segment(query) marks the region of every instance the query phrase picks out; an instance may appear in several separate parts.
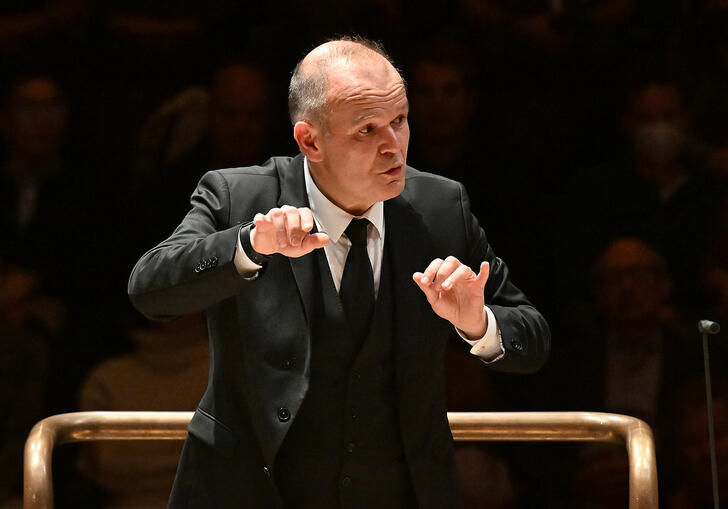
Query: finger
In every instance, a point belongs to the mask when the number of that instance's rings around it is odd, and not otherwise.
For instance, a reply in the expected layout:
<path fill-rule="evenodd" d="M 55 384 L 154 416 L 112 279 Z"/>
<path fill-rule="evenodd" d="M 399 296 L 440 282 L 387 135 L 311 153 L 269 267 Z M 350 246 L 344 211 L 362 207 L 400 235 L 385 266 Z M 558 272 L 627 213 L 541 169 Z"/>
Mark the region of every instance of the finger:
<path fill-rule="evenodd" d="M 286 236 L 284 214 L 281 209 L 276 208 L 271 210 L 268 214 L 273 224 L 273 231 L 275 236 L 277 248 L 285 248 L 288 243 L 287 234 Z"/>
<path fill-rule="evenodd" d="M 467 265 L 462 264 L 442 282 L 442 289 L 445 291 L 449 291 L 461 282 L 468 279 L 474 278 L 475 274 Z"/>
<path fill-rule="evenodd" d="M 419 272 L 413 273 L 413 280 L 424 293 L 431 306 L 437 299 L 439 294 L 429 282 L 426 282 L 424 274 Z"/>
<path fill-rule="evenodd" d="M 489 276 L 490 271 L 490 267 L 489 262 L 483 261 L 485 262 L 481 262 L 480 271 L 476 278 L 476 282 L 477 281 L 481 288 L 484 288 Z"/>
<path fill-rule="evenodd" d="M 310 232 L 314 225 L 314 220 L 312 212 L 308 207 L 302 207 L 298 209 L 300 216 L 301 225 L 301 229 L 305 232 Z"/>
<path fill-rule="evenodd" d="M 434 280 L 438 270 L 443 262 L 443 259 L 436 258 L 431 262 L 425 270 L 421 282 L 426 285 L 431 284 Z"/>
<path fill-rule="evenodd" d="M 261 213 L 257 213 L 253 219 L 253 223 L 257 229 L 263 232 L 272 230 L 273 224 L 271 220 L 268 216 Z"/>
<path fill-rule="evenodd" d="M 303 249 L 307 252 L 313 251 L 315 249 L 321 248 L 328 244 L 329 240 L 329 236 L 324 233 L 313 233 L 305 236 L 301 244 L 302 249 Z"/>
<path fill-rule="evenodd" d="M 434 281 L 436 289 L 440 291 L 442 283 L 461 265 L 458 259 L 452 256 L 448 256 L 440 266 L 435 277 Z"/>
<path fill-rule="evenodd" d="M 296 247 L 299 247 L 305 235 L 301 228 L 300 214 L 298 209 L 291 207 L 283 207 L 285 222 L 286 233 L 289 244 Z"/>

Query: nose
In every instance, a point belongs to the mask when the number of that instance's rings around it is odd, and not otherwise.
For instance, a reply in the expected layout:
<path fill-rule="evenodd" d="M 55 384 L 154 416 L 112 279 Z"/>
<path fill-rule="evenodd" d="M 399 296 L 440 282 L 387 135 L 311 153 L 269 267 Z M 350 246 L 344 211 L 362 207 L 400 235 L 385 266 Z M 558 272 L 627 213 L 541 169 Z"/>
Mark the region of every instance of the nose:
<path fill-rule="evenodd" d="M 402 145 L 395 129 L 390 125 L 383 130 L 382 136 L 380 143 L 379 150 L 381 154 L 393 153 L 397 153 L 401 151 Z"/>

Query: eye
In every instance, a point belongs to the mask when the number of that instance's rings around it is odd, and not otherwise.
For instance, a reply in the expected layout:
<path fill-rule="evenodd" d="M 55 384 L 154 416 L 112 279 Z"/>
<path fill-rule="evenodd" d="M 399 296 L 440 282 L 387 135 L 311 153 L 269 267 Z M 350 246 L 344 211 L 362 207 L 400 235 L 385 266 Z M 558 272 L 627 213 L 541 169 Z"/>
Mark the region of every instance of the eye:
<path fill-rule="evenodd" d="M 407 117 L 406 115 L 399 115 L 393 122 L 393 124 L 398 125 L 402 124 L 406 121 Z"/>
<path fill-rule="evenodd" d="M 368 124 L 359 130 L 359 133 L 363 134 L 367 134 L 371 132 L 374 128 L 374 126 L 370 124 Z"/>

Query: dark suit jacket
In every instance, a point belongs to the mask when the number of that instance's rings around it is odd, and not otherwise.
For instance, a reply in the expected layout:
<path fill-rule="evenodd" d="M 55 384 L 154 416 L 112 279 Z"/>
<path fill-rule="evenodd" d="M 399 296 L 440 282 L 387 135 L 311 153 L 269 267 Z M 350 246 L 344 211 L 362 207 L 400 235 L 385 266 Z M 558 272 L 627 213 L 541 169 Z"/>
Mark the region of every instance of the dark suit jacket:
<path fill-rule="evenodd" d="M 133 269 L 128 290 L 134 305 L 150 318 L 164 319 L 202 310 L 207 310 L 211 347 L 210 382 L 189 428 L 197 452 L 182 455 L 179 473 L 199 478 L 175 489 L 188 490 L 185 499 L 200 497 L 200 505 L 244 491 L 246 507 L 271 507 L 274 490 L 266 492 L 266 478 L 277 452 L 307 393 L 310 353 L 310 332 L 308 324 L 313 300 L 313 255 L 294 258 L 274 255 L 259 278 L 251 282 L 239 276 L 233 262 L 239 228 L 259 213 L 286 204 L 297 207 L 308 206 L 303 173 L 303 156 L 272 158 L 261 166 L 213 171 L 204 175 L 191 199 L 192 208 L 172 236 L 145 254 Z M 490 261 L 491 271 L 484 295 L 501 328 L 506 355 L 491 365 L 494 369 L 527 373 L 539 368 L 548 354 L 550 339 L 547 323 L 509 279 L 507 266 L 494 254 L 470 208 L 464 188 L 454 181 L 408 168 L 404 193 L 384 203 L 394 303 L 395 370 L 401 430 L 410 471 L 420 507 L 448 507 L 456 491 L 443 385 L 443 351 L 453 326 L 435 315 L 411 277 L 414 272 L 424 270 L 432 259 L 452 255 L 475 268 L 483 260 Z M 203 450 L 198 441 L 210 447 L 204 450 L 208 466 L 191 466 Z M 237 469 L 234 475 L 225 469 Z"/>

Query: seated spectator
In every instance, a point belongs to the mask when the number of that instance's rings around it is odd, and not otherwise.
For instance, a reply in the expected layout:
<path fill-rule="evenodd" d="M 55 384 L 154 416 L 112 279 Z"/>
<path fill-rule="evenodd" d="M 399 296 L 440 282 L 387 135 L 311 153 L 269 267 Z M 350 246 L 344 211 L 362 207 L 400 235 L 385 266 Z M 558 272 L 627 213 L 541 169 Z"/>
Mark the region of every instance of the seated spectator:
<path fill-rule="evenodd" d="M 675 404 L 675 387 L 702 371 L 702 356 L 696 327 L 684 324 L 672 303 L 673 284 L 665 258 L 653 247 L 638 238 L 622 237 L 611 241 L 592 263 L 591 298 L 589 302 L 572 309 L 566 324 L 564 341 L 561 348 L 553 353 L 548 388 L 557 410 L 610 412 L 634 416 L 644 420 L 651 426 L 655 436 L 659 469 L 668 467 L 666 451 L 670 443 Z M 565 507 L 611 508 L 625 507 L 627 500 L 627 459 L 623 448 L 603 445 L 591 447 L 582 445 L 575 449 L 566 449 L 560 460 L 560 469 L 570 472 L 567 485 L 560 485 L 560 479 L 553 478 L 554 498 L 567 500 Z"/>
<path fill-rule="evenodd" d="M 0 230 L 0 256 L 34 270 L 49 293 L 69 298 L 80 286 L 77 269 L 83 267 L 88 270 L 90 260 L 80 263 L 79 252 L 87 253 L 91 251 L 87 243 L 91 239 L 90 232 L 83 227 L 95 216 L 89 213 L 99 192 L 86 193 L 91 184 L 86 178 L 84 167 L 74 157 L 68 144 L 70 108 L 61 87 L 54 77 L 43 71 L 20 72 L 10 83 L 0 105 L 0 134 L 4 143 L 0 151 Z"/>
<path fill-rule="evenodd" d="M 136 346 L 134 352 L 102 362 L 90 373 L 81 390 L 80 409 L 85 410 L 171 411 L 194 410 L 206 386 L 208 367 L 205 324 L 201 315 L 191 315 L 172 322 L 150 325 L 132 332 L 131 337 Z M 81 471 L 107 492 L 107 502 L 103 507 L 117 509 L 150 509 L 166 507 L 182 445 L 179 441 L 151 441 L 147 442 L 96 442 L 84 446 L 80 459 Z"/>
<path fill-rule="evenodd" d="M 585 294 L 583 282 L 587 273 L 586 260 L 590 260 L 609 239 L 622 235 L 638 235 L 649 240 L 663 252 L 674 280 L 677 303 L 686 309 L 700 308 L 704 300 L 699 288 L 699 268 L 717 208 L 725 191 L 720 184 L 686 162 L 682 157 L 691 128 L 689 109 L 681 87 L 674 78 L 650 78 L 635 85 L 630 92 L 622 125 L 629 146 L 622 157 L 576 177 L 560 200 L 560 217 L 555 226 L 561 271 L 557 280 L 566 282 L 562 289 L 562 295 L 579 300 Z"/>
<path fill-rule="evenodd" d="M 0 421 L 0 509 L 21 508 L 23 455 L 25 440 L 33 425 L 42 417 L 46 398 L 49 357 L 49 343 L 57 330 L 62 327 L 63 316 L 62 309 L 40 293 L 37 278 L 31 272 L 16 266 L 9 265 L 0 260 L 0 406 L 3 410 L 3 417 Z"/>
<path fill-rule="evenodd" d="M 156 242 L 160 237 L 172 232 L 165 231 L 189 210 L 189 197 L 202 175 L 209 169 L 261 164 L 269 151 L 272 139 L 275 116 L 271 114 L 271 82 L 266 72 L 257 64 L 239 61 L 230 61 L 218 68 L 214 73 L 209 87 L 188 89 L 158 109 L 147 121 L 141 132 L 139 140 L 139 154 L 136 166 L 137 180 L 133 190 L 135 203 L 150 204 L 151 210 L 138 210 L 146 226 L 143 232 L 130 233 L 147 235 L 147 241 L 140 240 L 140 246 Z"/>
<path fill-rule="evenodd" d="M 415 167 L 443 175 L 468 184 L 467 188 L 473 190 L 480 189 L 485 178 L 477 169 L 482 161 L 482 148 L 480 144 L 476 115 L 478 106 L 478 96 L 473 75 L 475 66 L 467 48 L 452 42 L 442 40 L 424 48 L 411 66 L 410 98 L 412 109 L 410 120 L 414 127 L 409 157 Z"/>
<path fill-rule="evenodd" d="M 590 306 L 575 309 L 571 321 L 571 342 L 554 361 L 559 365 L 552 371 L 561 375 L 553 392 L 562 396 L 561 409 L 617 412 L 639 417 L 651 425 L 659 441 L 663 429 L 673 420 L 670 413 L 674 407 L 674 387 L 692 375 L 702 372 L 702 356 L 694 329 L 681 325 L 677 311 L 671 306 L 672 282 L 665 259 L 656 249 L 636 238 L 619 238 L 610 243 L 593 264 L 592 290 L 593 298 Z"/>

